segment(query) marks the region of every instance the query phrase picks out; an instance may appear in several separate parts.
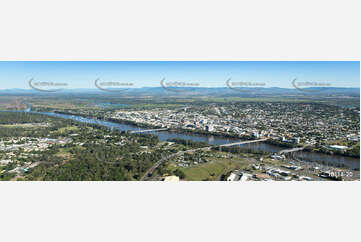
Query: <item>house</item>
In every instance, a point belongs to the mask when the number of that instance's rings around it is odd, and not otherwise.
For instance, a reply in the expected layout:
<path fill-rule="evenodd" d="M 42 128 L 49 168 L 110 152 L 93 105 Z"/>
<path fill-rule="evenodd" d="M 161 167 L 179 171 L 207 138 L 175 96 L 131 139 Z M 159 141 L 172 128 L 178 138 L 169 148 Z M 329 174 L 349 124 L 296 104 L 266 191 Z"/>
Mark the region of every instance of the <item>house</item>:
<path fill-rule="evenodd" d="M 269 156 L 273 159 L 280 160 L 284 159 L 284 157 L 276 154 Z"/>
<path fill-rule="evenodd" d="M 252 131 L 252 136 L 256 138 L 259 138 L 260 136 L 259 132 L 257 131 L 253 132 Z"/>
<path fill-rule="evenodd" d="M 292 142 L 296 144 L 299 144 L 300 142 L 300 138 L 298 137 L 294 137 L 293 139 L 292 137 Z"/>
<path fill-rule="evenodd" d="M 314 180 L 310 177 L 305 176 L 301 176 L 300 179 L 302 180 L 311 181 Z"/>
<path fill-rule="evenodd" d="M 212 125 L 207 125 L 206 127 L 206 131 L 209 132 L 215 131 L 214 130 L 214 126 Z"/>
<path fill-rule="evenodd" d="M 288 181 L 292 179 L 291 177 L 287 176 L 286 177 L 282 176 L 281 179 L 281 180 L 286 181 Z"/>
<path fill-rule="evenodd" d="M 7 165 L 9 163 L 14 162 L 11 160 L 0 160 L 0 165 Z"/>

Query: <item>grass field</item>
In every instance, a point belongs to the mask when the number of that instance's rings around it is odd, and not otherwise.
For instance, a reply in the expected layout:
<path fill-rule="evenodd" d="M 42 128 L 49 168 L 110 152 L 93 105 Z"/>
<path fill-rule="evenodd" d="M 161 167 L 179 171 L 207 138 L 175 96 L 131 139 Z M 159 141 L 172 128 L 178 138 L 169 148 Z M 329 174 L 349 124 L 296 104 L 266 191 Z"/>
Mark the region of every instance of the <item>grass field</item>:
<path fill-rule="evenodd" d="M 61 128 L 56 131 L 58 133 L 66 133 L 72 131 L 77 131 L 78 129 L 78 127 L 74 126 L 69 126 Z"/>
<path fill-rule="evenodd" d="M 185 176 L 184 180 L 193 181 L 202 181 L 206 180 L 213 181 L 218 181 L 222 175 L 226 174 L 233 170 L 242 169 L 248 166 L 251 163 L 247 159 L 241 158 L 233 158 L 229 159 L 225 158 L 213 158 L 206 163 L 198 165 L 188 167 L 184 168 L 182 167 L 178 167 L 173 163 L 170 164 L 169 169 L 174 171 L 174 170 L 178 169 L 184 172 Z"/>
<path fill-rule="evenodd" d="M 49 126 L 48 124 L 44 123 L 35 123 L 37 124 L 29 123 L 26 123 L 22 124 L 1 124 L 0 127 L 7 128 L 32 128 L 45 127 Z"/>

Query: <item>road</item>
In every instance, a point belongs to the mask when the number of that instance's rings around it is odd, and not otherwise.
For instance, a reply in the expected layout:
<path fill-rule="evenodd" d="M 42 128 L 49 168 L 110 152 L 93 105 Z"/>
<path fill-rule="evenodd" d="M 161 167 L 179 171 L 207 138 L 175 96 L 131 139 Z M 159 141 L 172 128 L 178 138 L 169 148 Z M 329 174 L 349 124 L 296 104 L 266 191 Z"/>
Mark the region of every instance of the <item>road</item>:
<path fill-rule="evenodd" d="M 162 163 L 167 161 L 172 158 L 177 156 L 182 155 L 185 153 L 198 151 L 201 150 L 206 151 L 211 149 L 211 147 L 203 147 L 205 148 L 200 148 L 183 151 L 180 151 L 174 154 L 172 154 L 168 156 L 163 158 L 154 164 L 151 168 L 147 170 L 145 174 L 142 176 L 141 181 L 144 181 L 148 176 L 148 175 L 153 173 L 155 169 L 157 169 Z"/>
<path fill-rule="evenodd" d="M 203 147 L 205 148 L 200 148 L 183 151 L 180 151 L 176 153 L 169 156 L 163 158 L 154 164 L 151 168 L 147 170 L 145 174 L 142 176 L 141 181 L 144 181 L 148 176 L 148 175 L 153 173 L 155 169 L 157 169 L 163 162 L 167 161 L 171 158 L 181 155 L 188 152 L 194 152 L 200 150 L 205 150 L 203 151 L 209 150 L 213 147 Z M 237 145 L 252 143 L 265 141 L 269 139 L 267 138 L 263 139 L 255 140 L 243 141 L 227 144 L 221 145 L 218 147 L 227 147 Z"/>
<path fill-rule="evenodd" d="M 213 147 L 202 147 L 204 148 L 200 148 L 183 151 L 180 151 L 176 153 L 169 156 L 163 158 L 157 162 L 149 169 L 148 169 L 146 173 L 142 176 L 141 181 L 144 181 L 148 176 L 148 175 L 153 173 L 155 169 L 157 169 L 163 162 L 167 161 L 171 158 L 181 155 L 188 152 L 193 152 L 201 150 L 207 151 L 205 150 L 209 150 Z M 242 141 L 234 143 L 226 144 L 218 146 L 220 147 L 227 147 L 237 145 L 252 143 L 265 141 L 269 139 L 267 138 L 262 139 L 256 140 Z"/>

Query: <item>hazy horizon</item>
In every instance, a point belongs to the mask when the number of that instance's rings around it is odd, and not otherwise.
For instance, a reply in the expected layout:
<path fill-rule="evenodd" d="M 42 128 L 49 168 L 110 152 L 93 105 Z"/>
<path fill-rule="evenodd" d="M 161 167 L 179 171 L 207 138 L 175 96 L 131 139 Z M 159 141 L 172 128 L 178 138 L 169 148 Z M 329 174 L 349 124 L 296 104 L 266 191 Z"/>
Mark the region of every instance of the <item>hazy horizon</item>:
<path fill-rule="evenodd" d="M 160 87 L 160 82 L 164 77 L 167 82 L 175 82 L 198 83 L 197 87 L 214 88 L 226 87 L 226 82 L 230 77 L 232 82 L 249 82 L 264 83 L 264 88 L 293 88 L 292 81 L 295 77 L 299 82 L 320 82 L 329 83 L 331 87 L 360 88 L 360 62 L 356 61 L 253 61 L 188 61 L 184 62 L 172 61 L 121 61 L 117 62 L 101 61 L 20 61 L 2 61 L 0 65 L 0 90 L 9 89 L 30 89 L 29 80 L 33 79 L 38 82 L 52 82 L 57 83 L 62 82 L 67 84 L 66 89 L 96 89 L 94 83 L 96 79 L 106 82 L 129 82 L 134 84 L 126 88 Z"/>

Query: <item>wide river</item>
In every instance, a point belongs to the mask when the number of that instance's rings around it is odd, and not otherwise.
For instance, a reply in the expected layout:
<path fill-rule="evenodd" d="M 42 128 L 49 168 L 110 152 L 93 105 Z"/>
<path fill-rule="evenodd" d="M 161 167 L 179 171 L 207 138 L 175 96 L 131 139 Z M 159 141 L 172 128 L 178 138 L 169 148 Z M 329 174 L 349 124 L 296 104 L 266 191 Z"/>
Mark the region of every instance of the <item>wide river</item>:
<path fill-rule="evenodd" d="M 298 151 L 294 153 L 296 157 L 303 160 L 314 162 L 324 163 L 330 165 L 337 165 L 341 164 L 352 169 L 360 169 L 360 160 L 361 159 L 336 155 L 331 155 L 319 153 Z M 220 145 L 240 141 L 240 139 L 219 137 L 220 136 L 206 135 L 167 131 L 159 131 L 151 133 L 158 136 L 159 140 L 164 141 L 174 138 L 179 138 L 187 140 L 198 141 L 205 142 L 209 144 Z M 32 113 L 41 114 L 53 117 L 68 119 L 84 123 L 95 124 L 122 131 L 138 131 L 144 129 L 128 124 L 122 124 L 90 118 L 85 118 L 80 116 L 47 112 L 39 112 L 31 111 L 31 107 L 29 104 L 27 109 L 23 111 Z M 246 150 L 263 151 L 271 153 L 275 153 L 285 148 L 269 144 L 262 142 L 254 143 L 239 145 L 241 148 Z"/>

